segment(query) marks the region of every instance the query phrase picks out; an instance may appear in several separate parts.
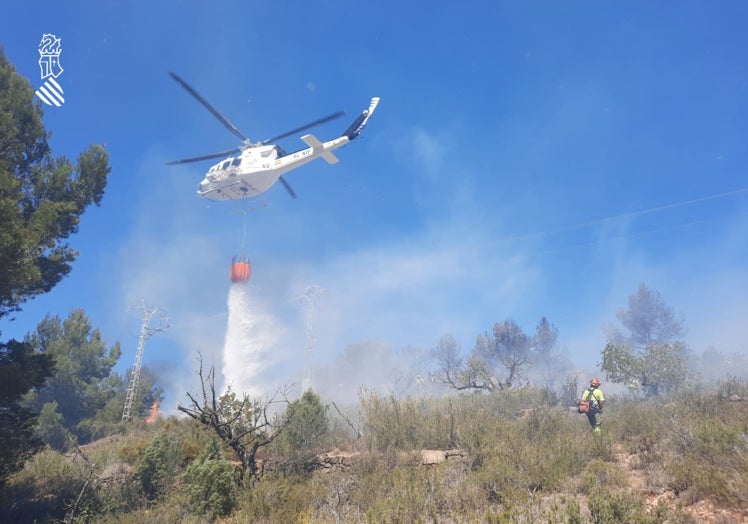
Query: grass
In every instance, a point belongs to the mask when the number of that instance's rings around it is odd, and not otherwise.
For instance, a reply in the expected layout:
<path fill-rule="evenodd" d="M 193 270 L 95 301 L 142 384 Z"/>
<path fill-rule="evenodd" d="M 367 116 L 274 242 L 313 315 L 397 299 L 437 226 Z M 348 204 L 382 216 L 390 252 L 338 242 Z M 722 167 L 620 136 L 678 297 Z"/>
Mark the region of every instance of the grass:
<path fill-rule="evenodd" d="M 584 417 L 565 407 L 553 406 L 544 391 L 527 389 L 484 395 L 458 395 L 446 398 L 403 398 L 366 392 L 361 395 L 360 412 L 348 420 L 361 421 L 359 435 L 344 432 L 350 421 L 336 420 L 333 410 L 327 443 L 359 454 L 330 471 L 299 475 L 281 471 L 267 471 L 259 481 L 238 491 L 234 511 L 225 518 L 192 514 L 188 503 L 189 493 L 185 472 L 206 447 L 211 439 L 190 420 L 171 418 L 153 425 L 130 426 L 117 435 L 93 444 L 85 450 L 96 470 L 78 509 L 78 519 L 112 523 L 185 522 L 416 522 L 599 522 L 696 522 L 687 507 L 702 499 L 737 516 L 748 503 L 748 402 L 727 402 L 724 390 L 739 395 L 747 390 L 740 382 L 712 391 L 690 391 L 657 400 L 611 399 L 606 410 L 603 435 L 595 439 Z M 60 521 L 69 516 L 71 503 L 80 493 L 89 470 L 77 459 L 48 450 L 32 458 L 4 489 L 0 521 Z M 164 490 L 156 497 L 145 491 L 139 472 L 162 464 L 153 447 L 160 439 L 170 445 L 164 457 Z M 460 449 L 461 454 L 440 463 L 422 465 L 420 449 Z M 668 492 L 670 503 L 649 504 L 646 497 Z"/>

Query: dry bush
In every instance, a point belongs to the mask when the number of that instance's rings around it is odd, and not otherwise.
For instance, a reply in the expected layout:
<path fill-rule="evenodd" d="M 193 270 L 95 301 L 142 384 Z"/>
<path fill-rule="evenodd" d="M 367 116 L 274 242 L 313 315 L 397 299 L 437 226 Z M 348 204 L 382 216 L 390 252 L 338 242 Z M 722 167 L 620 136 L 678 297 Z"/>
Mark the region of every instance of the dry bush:
<path fill-rule="evenodd" d="M 369 449 L 382 452 L 388 449 L 406 450 L 423 448 L 444 449 L 476 446 L 484 434 L 479 430 L 476 435 L 476 422 L 499 420 L 513 421 L 521 414 L 545 405 L 543 390 L 525 389 L 495 392 L 487 395 L 477 394 L 464 394 L 443 398 L 398 398 L 393 395 L 384 395 L 374 392 L 362 392 L 360 400 L 364 427 L 363 435 Z"/>
<path fill-rule="evenodd" d="M 320 484 L 320 480 L 311 480 L 305 477 L 286 476 L 274 473 L 263 476 L 261 481 L 256 483 L 251 488 L 245 488 L 240 491 L 237 498 L 238 506 L 230 518 L 232 522 L 295 522 L 304 521 L 301 516 L 308 516 L 310 509 L 317 507 L 325 498 L 324 484 Z"/>
<path fill-rule="evenodd" d="M 627 477 L 624 471 L 615 464 L 596 458 L 588 463 L 578 478 L 578 484 L 577 488 L 579 492 L 589 495 L 602 490 L 610 491 L 608 490 L 621 489 L 627 487 Z"/>
<path fill-rule="evenodd" d="M 621 524 L 625 523 L 652 524 L 663 522 L 662 516 L 648 514 L 642 499 L 633 494 L 622 491 L 610 491 L 603 488 L 592 493 L 588 498 L 588 505 L 590 512 L 590 521 L 595 524 Z"/>
<path fill-rule="evenodd" d="M 631 451 L 636 451 L 640 439 L 644 438 L 650 441 L 660 439 L 663 435 L 662 429 L 667 420 L 667 415 L 663 408 L 664 401 L 657 399 L 644 401 L 631 399 L 621 399 L 605 410 L 605 430 L 616 439 L 630 443 Z"/>
<path fill-rule="evenodd" d="M 389 450 L 405 450 L 416 449 L 420 447 L 437 448 L 447 444 L 449 436 L 444 434 L 445 417 L 450 417 L 436 408 L 438 401 L 408 398 L 400 399 L 392 395 L 383 395 L 374 392 L 361 395 L 361 407 L 364 420 L 363 435 L 369 449 L 382 452 Z"/>
<path fill-rule="evenodd" d="M 11 522 L 32 522 L 36 520 L 45 521 L 64 518 L 68 504 L 76 499 L 85 481 L 85 473 L 82 466 L 56 451 L 48 449 L 37 454 L 28 461 L 23 468 L 8 484 L 5 495 L 13 502 L 3 509 L 0 515 L 2 521 Z"/>
<path fill-rule="evenodd" d="M 719 503 L 740 508 L 748 507 L 748 417 L 744 411 L 734 420 L 727 421 L 714 418 L 710 420 L 694 421 L 674 432 L 672 438 L 674 453 L 678 458 L 668 464 L 667 471 L 670 476 L 670 487 L 677 492 L 688 491 L 691 498 L 696 499 L 708 498 Z"/>
<path fill-rule="evenodd" d="M 458 486 L 453 485 L 455 473 L 449 461 L 433 466 L 404 465 L 393 470 L 383 467 L 364 478 L 351 489 L 350 496 L 351 503 L 358 508 L 366 522 L 435 522 L 442 518 L 448 519 L 450 515 L 469 518 L 471 514 L 476 515 L 482 505 L 473 488 L 465 485 L 466 477 L 458 474 Z M 465 486 L 467 498 L 457 497 L 454 488 L 458 491 Z"/>
<path fill-rule="evenodd" d="M 539 522 L 573 524 L 581 524 L 589 522 L 590 516 L 586 508 L 582 507 L 576 497 L 550 495 L 530 494 L 525 497 L 500 506 L 491 510 L 484 515 L 480 522 L 500 524 L 534 524 Z"/>
<path fill-rule="evenodd" d="M 602 436 L 595 439 L 584 416 L 548 405 L 548 397 L 530 389 L 489 394 L 456 395 L 444 398 L 401 398 L 369 393 L 361 399 L 361 418 L 346 416 L 333 441 L 343 449 L 369 450 L 350 462 L 307 475 L 267 470 L 260 481 L 237 492 L 237 506 L 224 522 L 567 522 L 652 522 L 693 523 L 692 517 L 676 506 L 707 498 L 721 507 L 748 507 L 748 402 L 726 403 L 723 392 L 687 391 L 671 398 L 640 401 L 620 399 L 607 407 Z M 170 448 L 184 459 L 167 471 L 175 480 L 156 501 L 143 505 L 144 497 L 125 481 L 96 491 L 83 516 L 98 522 L 203 522 L 205 518 L 190 514 L 186 485 L 181 479 L 184 466 L 205 448 L 208 438 L 192 421 L 167 420 L 158 428 L 132 428 L 120 437 L 100 442 L 89 450 L 104 469 L 122 467 L 123 478 L 143 464 L 145 451 L 158 435 L 168 432 Z M 78 495 L 82 470 L 68 458 L 46 452 L 34 458 L 12 482 L 17 495 L 35 503 L 63 504 L 60 497 Z M 460 449 L 463 457 L 423 466 L 414 450 Z M 658 504 L 646 503 L 641 488 L 660 493 L 667 487 L 680 496 L 662 499 Z M 44 521 L 45 507 L 38 505 L 34 517 Z M 733 383 L 729 391 L 743 391 Z M 51 518 L 64 518 L 58 511 Z"/>

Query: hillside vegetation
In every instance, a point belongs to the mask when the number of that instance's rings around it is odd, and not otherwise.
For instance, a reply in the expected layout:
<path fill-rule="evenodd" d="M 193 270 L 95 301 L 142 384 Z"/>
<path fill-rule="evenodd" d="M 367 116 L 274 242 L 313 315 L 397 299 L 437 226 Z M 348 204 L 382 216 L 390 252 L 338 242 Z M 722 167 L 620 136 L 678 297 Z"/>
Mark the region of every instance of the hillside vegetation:
<path fill-rule="evenodd" d="M 544 390 L 526 389 L 435 398 L 404 398 L 363 391 L 357 407 L 342 412 L 334 404 L 326 409 L 327 429 L 315 439 L 276 440 L 258 453 L 258 475 L 240 485 L 236 481 L 237 459 L 194 419 L 172 417 L 152 423 L 121 426 L 119 432 L 64 454 L 49 449 L 34 456 L 6 486 L 0 520 L 10 522 L 89 521 L 119 523 L 175 522 L 544 522 L 647 523 L 746 522 L 748 516 L 748 384 L 731 379 L 713 390 L 691 390 L 651 400 L 610 397 L 601 437 L 595 439 L 585 418 Z"/>
<path fill-rule="evenodd" d="M 616 315 L 619 324 L 606 326 L 606 343 L 598 365 L 606 380 L 629 390 L 638 397 L 607 396 L 603 430 L 596 435 L 572 407 L 579 393 L 570 354 L 560 344 L 558 330 L 544 315 L 529 333 L 511 317 L 497 322 L 464 348 L 454 336 L 443 333 L 436 348 L 403 348 L 399 354 L 382 341 L 349 344 L 318 377 L 326 392 L 305 391 L 299 399 L 249 399 L 244 392 L 216 387 L 215 369 L 200 369 L 201 392 L 172 391 L 190 401 L 178 407 L 183 417 L 156 418 L 164 392 L 154 372 L 138 366 L 123 376 L 114 371 L 122 352 L 119 341 L 109 345 L 83 309 L 73 309 L 66 318 L 50 311 L 23 340 L 0 340 L 0 522 L 196 523 L 200 522 L 531 523 L 748 522 L 748 387 L 734 378 L 709 391 L 696 386 L 700 367 L 703 381 L 748 369 L 745 351 L 725 355 L 713 347 L 696 356 L 685 339 L 685 322 L 655 290 L 642 283 Z M 27 301 L 49 292 L 71 272 L 79 252 L 67 241 L 78 232 L 82 215 L 92 205 L 101 205 L 111 169 L 107 149 L 97 144 L 84 148 L 75 162 L 52 154 L 35 90 L 0 50 L 0 320 L 11 321 Z M 341 397 L 355 404 L 355 390 L 363 386 L 355 405 L 339 408 Z M 382 394 L 395 388 L 402 394 Z"/>

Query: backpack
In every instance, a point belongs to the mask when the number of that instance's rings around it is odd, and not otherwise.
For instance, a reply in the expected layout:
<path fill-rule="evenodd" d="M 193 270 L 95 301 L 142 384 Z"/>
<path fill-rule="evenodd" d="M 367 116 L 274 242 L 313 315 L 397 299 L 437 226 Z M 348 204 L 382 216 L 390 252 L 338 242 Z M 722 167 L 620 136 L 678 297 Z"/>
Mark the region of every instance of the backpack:
<path fill-rule="evenodd" d="M 598 403 L 594 396 L 593 389 L 589 388 L 585 391 L 588 391 L 588 395 L 587 400 L 580 400 L 578 403 L 578 413 L 582 414 L 586 414 L 590 412 L 594 409 L 594 404 Z"/>

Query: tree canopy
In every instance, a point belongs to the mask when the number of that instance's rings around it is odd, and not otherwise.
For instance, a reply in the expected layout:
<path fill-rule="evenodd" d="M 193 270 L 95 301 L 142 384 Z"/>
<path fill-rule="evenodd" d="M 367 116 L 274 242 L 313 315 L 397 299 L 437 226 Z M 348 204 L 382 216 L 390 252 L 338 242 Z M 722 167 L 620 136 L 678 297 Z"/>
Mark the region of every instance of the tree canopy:
<path fill-rule="evenodd" d="M 436 379 L 454 389 L 458 390 L 473 389 L 489 391 L 510 389 L 527 382 L 526 372 L 537 360 L 546 365 L 560 358 L 556 350 L 558 331 L 544 316 L 538 324 L 534 335 L 528 335 L 514 320 L 510 319 L 495 323 L 491 334 L 479 335 L 472 350 L 466 359 L 462 359 L 460 347 L 451 335 L 443 336 L 434 352 L 438 367 Z"/>
<path fill-rule="evenodd" d="M 637 291 L 628 297 L 628 307 L 617 310 L 617 318 L 626 330 L 625 334 L 614 328 L 609 337 L 610 341 L 616 343 L 625 343 L 633 347 L 642 349 L 652 344 L 662 344 L 672 342 L 681 338 L 685 333 L 684 320 L 676 316 L 675 312 L 664 300 L 658 291 L 651 289 L 641 282 Z"/>
<path fill-rule="evenodd" d="M 65 242 L 68 237 L 77 232 L 82 213 L 92 204 L 100 205 L 110 170 L 107 151 L 102 147 L 94 144 L 82 152 L 74 164 L 64 157 L 53 157 L 48 141 L 51 135 L 43 126 L 41 104 L 34 97 L 34 91 L 27 79 L 19 75 L 0 47 L 0 319 L 20 309 L 24 301 L 51 290 L 69 271 L 78 254 Z M 40 443 L 32 431 L 37 421 L 37 412 L 19 402 L 28 391 L 37 392 L 54 369 L 55 357 L 50 353 L 40 353 L 31 343 L 12 340 L 0 343 L 0 454 L 0 479 L 4 479 L 21 467 L 25 459 L 36 451 Z M 50 421 L 56 417 L 51 412 Z"/>
<path fill-rule="evenodd" d="M 609 330 L 607 343 L 602 353 L 601 367 L 610 381 L 626 384 L 634 392 L 641 392 L 647 396 L 653 396 L 679 388 L 691 375 L 688 369 L 688 346 L 680 339 L 685 333 L 684 321 L 676 316 L 673 310 L 662 298 L 658 292 L 649 288 L 644 284 L 640 284 L 639 289 L 628 297 L 628 308 L 618 310 L 617 317 L 626 331 L 614 327 Z"/>
<path fill-rule="evenodd" d="M 30 345 L 12 340 L 7 343 L 0 343 L 0 486 L 11 475 L 23 466 L 24 461 L 41 447 L 42 443 L 34 434 L 34 427 L 36 423 L 36 413 L 23 405 L 18 400 L 31 389 L 41 387 L 53 368 L 53 358 L 49 355 L 35 353 Z"/>
<path fill-rule="evenodd" d="M 310 389 L 303 393 L 302 397 L 290 403 L 287 408 L 284 416 L 285 420 L 284 428 L 280 438 L 281 447 L 286 456 L 308 458 L 309 454 L 314 452 L 322 437 L 327 432 L 328 422 L 324 405 L 319 396 Z"/>
<path fill-rule="evenodd" d="M 57 402 L 57 412 L 61 415 L 65 426 L 79 437 L 86 437 L 83 422 L 92 417 L 107 404 L 114 395 L 122 380 L 111 372 L 121 353 L 120 346 L 117 342 L 108 350 L 98 329 L 93 329 L 89 320 L 81 309 L 74 309 L 64 321 L 57 317 L 47 316 L 38 326 L 36 332 L 29 335 L 26 340 L 37 352 L 49 355 L 56 361 L 56 371 L 47 381 L 44 387 L 30 393 L 27 399 L 29 405 L 39 410 L 48 403 Z"/>
<path fill-rule="evenodd" d="M 634 353 L 626 346 L 609 344 L 603 349 L 601 367 L 606 373 L 606 377 L 613 382 L 624 383 L 635 392 L 641 392 L 646 396 L 654 396 L 675 390 L 683 384 L 691 375 L 688 368 L 687 359 L 682 356 L 683 349 L 680 343 L 672 344 L 651 344 L 639 353 Z"/>
<path fill-rule="evenodd" d="M 53 157 L 47 140 L 52 135 L 43 128 L 41 104 L 34 100 L 34 91 L 27 79 L 18 74 L 0 48 L 0 318 L 20 309 L 21 304 L 39 294 L 49 292 L 71 269 L 71 264 L 79 254 L 64 241 L 71 235 L 77 232 L 81 215 L 91 203 L 99 205 L 103 196 L 110 170 L 107 151 L 101 146 L 95 144 L 82 152 L 74 164 L 64 157 Z"/>

